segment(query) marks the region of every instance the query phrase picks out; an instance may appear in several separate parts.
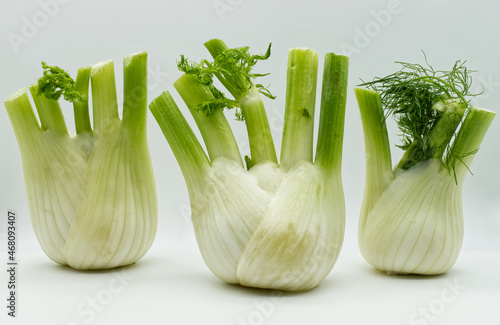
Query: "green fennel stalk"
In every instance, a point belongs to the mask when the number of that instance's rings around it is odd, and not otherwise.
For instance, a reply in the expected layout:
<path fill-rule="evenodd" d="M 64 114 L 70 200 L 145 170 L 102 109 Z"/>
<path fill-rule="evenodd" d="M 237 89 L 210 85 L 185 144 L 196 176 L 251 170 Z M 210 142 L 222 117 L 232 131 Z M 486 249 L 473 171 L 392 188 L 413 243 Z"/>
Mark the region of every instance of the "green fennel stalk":
<path fill-rule="evenodd" d="M 371 89 L 355 89 L 361 115 L 365 139 L 366 163 L 366 176 L 365 189 L 359 224 L 359 243 L 364 259 L 377 268 L 391 273 L 414 274 L 441 274 L 450 269 L 458 257 L 463 237 L 462 187 L 470 165 L 495 115 L 492 111 L 471 106 L 469 98 L 476 95 L 470 93 L 471 81 L 465 62 L 457 61 L 450 71 L 436 70 L 429 66 L 400 62 L 402 69 L 388 76 L 361 84 Z M 398 147 L 405 151 L 398 164 L 392 168 L 390 145 L 385 120 L 392 116 L 398 125 L 402 142 Z"/>
<path fill-rule="evenodd" d="M 127 56 L 124 60 L 124 83 L 123 120 L 119 118 L 113 61 L 106 61 L 79 69 L 75 82 L 63 69 L 42 64 L 45 76 L 29 88 L 40 119 L 40 126 L 29 101 L 27 92 L 23 89 L 15 93 L 4 102 L 19 145 L 23 166 L 27 196 L 33 229 L 43 250 L 55 262 L 78 269 L 106 269 L 135 263 L 149 250 L 156 232 L 157 216 L 156 190 L 146 137 L 147 91 L 147 54 L 142 52 Z M 70 135 L 58 100 L 62 96 L 73 103 L 76 135 Z M 89 80 L 91 85 L 93 121 L 93 129 L 90 122 L 89 107 Z"/>
<path fill-rule="evenodd" d="M 348 58 L 331 53 L 326 54 L 322 89 L 319 134 L 316 160 L 313 160 L 313 139 L 318 57 L 316 52 L 303 48 L 290 49 L 287 70 L 287 91 L 285 105 L 285 116 L 280 164 L 278 162 L 262 96 L 274 98 L 268 89 L 254 81 L 265 74 L 253 73 L 254 64 L 270 57 L 270 46 L 264 55 L 251 55 L 247 47 L 229 49 L 221 40 L 212 40 L 204 44 L 214 59 L 192 63 L 182 56 L 177 65 L 184 74 L 174 84 L 193 116 L 205 143 L 207 155 L 169 93 L 165 92 L 150 103 L 150 108 L 170 145 L 184 175 L 190 196 L 193 225 L 202 256 L 210 270 L 224 281 L 249 286 L 297 291 L 315 288 L 329 272 L 337 259 L 343 240 L 345 211 L 341 177 L 342 143 L 347 87 Z M 237 108 L 236 117 L 244 121 L 247 128 L 251 157 L 245 157 L 246 170 L 233 134 L 223 113 L 224 108 Z M 228 97 L 213 84 L 216 77 L 233 98 Z"/>

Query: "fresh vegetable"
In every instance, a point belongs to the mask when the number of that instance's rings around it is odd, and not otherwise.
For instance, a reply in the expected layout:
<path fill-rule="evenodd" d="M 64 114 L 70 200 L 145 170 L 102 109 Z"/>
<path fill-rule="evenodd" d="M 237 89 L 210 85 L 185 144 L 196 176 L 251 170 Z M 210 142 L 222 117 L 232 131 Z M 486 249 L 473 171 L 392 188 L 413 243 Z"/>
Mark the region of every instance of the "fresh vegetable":
<path fill-rule="evenodd" d="M 22 158 L 26 190 L 32 223 L 36 236 L 46 254 L 55 262 L 78 269 L 106 269 L 135 263 L 149 250 L 156 232 L 157 218 L 157 202 L 155 184 L 146 136 L 147 92 L 147 54 L 143 52 L 127 56 L 124 60 L 124 99 L 123 120 L 119 119 L 113 61 L 107 61 L 79 69 L 76 82 L 61 68 L 48 66 L 43 62 L 44 76 L 29 88 L 42 125 L 37 120 L 25 89 L 21 89 L 6 100 L 5 104 L 17 138 Z M 65 99 L 73 102 L 76 131 L 76 135 L 69 135 L 58 99 L 62 94 Z M 91 82 L 93 116 L 93 130 L 91 126 L 89 114 L 89 78 Z"/>
<path fill-rule="evenodd" d="M 271 132 L 261 96 L 274 97 L 266 87 L 255 83 L 255 79 L 263 75 L 252 72 L 256 63 L 269 57 L 271 48 L 263 55 L 251 55 L 247 47 L 229 49 L 221 40 L 212 40 L 204 44 L 215 60 L 192 63 L 182 56 L 178 63 L 179 69 L 185 73 L 173 84 L 192 114 L 201 133 L 208 153 L 208 158 L 169 92 L 164 92 L 150 104 L 150 108 L 170 145 L 184 175 L 190 195 L 192 218 L 199 247 L 206 264 L 214 274 L 226 282 L 255 287 L 289 290 L 306 290 L 316 287 L 331 270 L 338 256 L 343 240 L 345 216 L 344 198 L 341 180 L 341 161 L 347 82 L 348 58 L 331 53 L 326 54 L 324 71 L 318 144 L 316 157 L 313 162 L 313 133 L 315 110 L 318 53 L 306 48 L 295 48 L 289 51 L 284 125 L 280 164 L 278 164 Z M 251 157 L 245 157 L 246 170 L 233 134 L 223 113 L 225 107 L 237 109 L 237 119 L 244 120 L 247 127 Z M 214 75 L 233 97 L 228 97 L 213 84 Z"/>
<path fill-rule="evenodd" d="M 471 78 L 464 62 L 457 61 L 450 71 L 435 70 L 430 66 L 400 62 L 403 69 L 384 78 L 377 78 L 361 85 L 372 89 L 355 89 L 364 129 L 366 156 L 366 183 L 359 225 L 359 243 L 363 257 L 379 270 L 400 274 L 440 274 L 449 270 L 458 258 L 463 238 L 462 187 L 467 173 L 483 139 L 494 117 L 494 112 L 470 106 L 470 94 Z M 385 118 L 389 116 L 394 117 L 401 132 L 402 144 L 398 146 L 405 151 L 399 163 L 392 169 L 391 155 Z"/>

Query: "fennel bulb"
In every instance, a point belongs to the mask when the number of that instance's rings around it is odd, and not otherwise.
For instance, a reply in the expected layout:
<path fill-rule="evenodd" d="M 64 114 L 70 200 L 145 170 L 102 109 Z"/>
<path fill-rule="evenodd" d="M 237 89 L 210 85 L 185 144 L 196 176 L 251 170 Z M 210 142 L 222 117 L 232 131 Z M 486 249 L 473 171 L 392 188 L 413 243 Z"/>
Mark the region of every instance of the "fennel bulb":
<path fill-rule="evenodd" d="M 319 135 L 316 158 L 313 162 L 313 134 L 318 58 L 317 52 L 303 48 L 292 49 L 289 53 L 285 118 L 280 164 L 277 159 L 269 125 L 261 96 L 274 97 L 264 86 L 253 83 L 254 78 L 263 75 L 250 72 L 255 62 L 269 58 L 270 48 L 265 55 L 250 55 L 247 48 L 228 49 L 221 40 L 212 40 L 204 44 L 214 58 L 214 62 L 190 63 L 182 56 L 178 67 L 185 72 L 174 84 L 196 121 L 208 151 L 208 158 L 169 92 L 164 92 L 150 104 L 150 108 L 170 145 L 186 180 L 191 203 L 192 219 L 199 248 L 206 264 L 215 275 L 226 282 L 255 287 L 288 290 L 307 290 L 316 287 L 331 270 L 338 256 L 343 241 L 345 214 L 343 190 L 341 180 L 341 161 L 347 80 L 348 58 L 330 53 L 325 56 Z M 245 157 L 246 170 L 233 134 L 223 113 L 224 107 L 237 108 L 236 118 L 246 121 L 251 157 Z M 212 84 L 213 75 L 217 77 L 235 99 L 229 99 Z"/>
<path fill-rule="evenodd" d="M 146 136 L 147 92 L 147 53 L 141 52 L 124 58 L 124 104 L 123 121 L 118 116 L 118 110 L 113 61 L 107 61 L 79 69 L 75 83 L 61 68 L 45 66 L 44 75 L 37 84 L 32 85 L 30 89 L 40 120 L 39 126 L 25 89 L 21 89 L 6 100 L 5 105 L 15 132 L 22 158 L 26 190 L 32 224 L 39 243 L 49 258 L 58 263 L 78 269 L 106 269 L 135 263 L 148 251 L 154 239 L 157 223 L 157 202 L 155 184 Z M 57 98 L 64 94 L 65 99 L 73 101 L 76 129 L 77 135 L 70 136 Z M 93 131 L 90 124 L 88 97 L 90 78 L 91 84 L 93 115 Z"/>
<path fill-rule="evenodd" d="M 366 183 L 359 224 L 359 244 L 364 259 L 378 269 L 389 273 L 434 275 L 446 272 L 453 266 L 460 252 L 463 236 L 462 187 L 472 161 L 495 115 L 490 111 L 470 106 L 465 97 L 469 95 L 470 78 L 464 65 L 459 60 L 451 71 L 438 71 L 418 65 L 401 62 L 403 69 L 387 77 L 363 84 L 375 90 L 355 89 L 363 124 L 366 154 Z M 401 131 L 403 142 L 399 147 L 406 151 L 394 170 L 391 165 L 391 155 L 385 119 L 389 114 L 394 116 Z"/>

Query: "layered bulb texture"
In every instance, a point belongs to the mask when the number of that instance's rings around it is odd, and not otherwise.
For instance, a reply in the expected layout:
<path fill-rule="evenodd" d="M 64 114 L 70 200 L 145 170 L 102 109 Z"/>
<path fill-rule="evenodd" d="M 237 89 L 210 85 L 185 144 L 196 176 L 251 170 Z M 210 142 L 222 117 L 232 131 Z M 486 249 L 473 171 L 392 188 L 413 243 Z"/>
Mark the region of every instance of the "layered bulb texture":
<path fill-rule="evenodd" d="M 127 56 L 124 60 L 124 84 L 123 119 L 119 119 L 113 61 L 107 61 L 79 69 L 75 82 L 64 71 L 56 67 L 46 67 L 45 77 L 29 88 L 38 113 L 39 125 L 25 89 L 20 90 L 7 99 L 5 104 L 17 138 L 22 158 L 26 190 L 32 224 L 38 241 L 49 258 L 58 263 L 78 269 L 104 269 L 127 265 L 137 262 L 149 249 L 154 239 L 157 225 L 157 202 L 155 184 L 146 135 L 147 93 L 147 54 L 143 52 Z M 76 130 L 76 134 L 70 136 L 57 98 L 62 95 L 73 102 Z M 89 110 L 89 79 L 91 83 L 93 129 L 90 123 Z"/>
<path fill-rule="evenodd" d="M 209 64 L 188 63 L 183 57 L 179 65 L 184 74 L 173 84 L 196 121 L 208 152 L 207 156 L 170 94 L 166 91 L 151 103 L 150 108 L 163 131 L 178 161 L 186 181 L 190 197 L 193 223 L 198 244 L 205 263 L 216 276 L 229 283 L 236 283 L 245 286 L 295 291 L 312 289 L 318 285 L 330 272 L 339 254 L 343 241 L 345 217 L 344 197 L 341 180 L 341 160 L 347 81 L 348 58 L 330 53 L 326 55 L 323 82 L 318 145 L 315 159 L 313 162 L 313 131 L 316 93 L 318 54 L 310 49 L 298 48 L 290 50 L 287 74 L 287 90 L 280 164 L 278 164 L 271 131 L 261 96 L 273 97 L 268 90 L 253 82 L 252 66 L 258 61 L 269 58 L 270 51 L 263 55 L 250 55 L 247 48 L 228 49 L 221 40 L 211 40 L 205 44 L 215 61 Z M 245 157 L 245 167 L 233 134 L 222 110 L 226 107 L 236 107 L 238 118 L 244 120 L 247 128 L 251 157 Z M 228 100 L 212 83 L 212 76 L 216 76 L 234 98 Z"/>
<path fill-rule="evenodd" d="M 378 269 L 391 274 L 412 274 L 433 275 L 445 273 L 454 265 L 461 249 L 463 237 L 462 187 L 472 161 L 495 114 L 488 110 L 458 105 L 456 101 L 441 101 L 431 109 L 440 110 L 434 121 L 430 124 L 427 150 L 416 139 L 405 147 L 406 151 L 398 165 L 392 168 L 390 148 L 385 120 L 388 114 L 379 93 L 373 90 L 355 89 L 361 113 L 365 139 L 366 159 L 366 183 L 359 224 L 359 243 L 362 254 L 366 261 Z"/>

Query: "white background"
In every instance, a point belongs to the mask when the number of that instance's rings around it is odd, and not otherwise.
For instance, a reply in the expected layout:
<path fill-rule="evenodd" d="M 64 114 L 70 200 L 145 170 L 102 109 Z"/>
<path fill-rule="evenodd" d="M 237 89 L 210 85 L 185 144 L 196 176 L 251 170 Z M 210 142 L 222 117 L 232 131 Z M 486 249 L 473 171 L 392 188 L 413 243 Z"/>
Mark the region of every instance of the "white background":
<path fill-rule="evenodd" d="M 173 90 L 172 84 L 180 75 L 174 62 L 181 53 L 194 60 L 209 56 L 202 43 L 212 38 L 221 38 L 230 46 L 249 46 L 256 52 L 264 52 L 269 42 L 273 42 L 271 59 L 257 66 L 258 72 L 272 72 L 264 81 L 279 98 L 265 101 L 277 149 L 281 141 L 282 113 L 284 107 L 287 53 L 291 47 L 306 46 L 324 54 L 331 51 L 350 55 L 349 89 L 344 142 L 343 176 L 347 213 L 346 233 L 342 255 L 329 278 L 317 289 L 302 295 L 291 295 L 262 319 L 252 319 L 256 324 L 298 324 L 365 323 L 406 324 L 420 306 L 428 306 L 453 278 L 419 279 L 416 298 L 409 279 L 392 279 L 375 274 L 359 256 L 357 244 L 357 223 L 364 182 L 364 149 L 359 113 L 352 90 L 361 78 L 365 80 L 388 74 L 399 68 L 393 61 L 423 62 L 422 49 L 435 69 L 449 69 L 457 59 L 466 59 L 468 68 L 475 70 L 473 91 L 484 88 L 484 94 L 474 102 L 479 106 L 498 111 L 500 99 L 500 74 L 499 55 L 500 5 L 495 1 L 372 1 L 272 1 L 268 0 L 104 1 L 45 0 L 34 2 L 1 0 L 0 5 L 0 99 L 4 99 L 17 90 L 34 82 L 41 74 L 41 61 L 61 66 L 75 76 L 78 67 L 109 59 L 115 59 L 118 93 L 121 97 L 121 60 L 129 53 L 145 50 L 149 53 L 149 100 L 166 90 Z M 158 276 L 151 279 L 136 276 L 144 291 L 131 285 L 91 321 L 97 323 L 120 324 L 147 319 L 144 323 L 201 324 L 239 324 L 239 317 L 245 320 L 256 307 L 252 304 L 255 299 L 270 299 L 270 292 L 224 287 L 205 267 L 197 250 L 189 214 L 189 201 L 182 174 L 167 143 L 150 113 L 148 134 L 159 199 L 159 219 L 157 239 L 148 255 L 131 271 L 138 272 L 154 270 Z M 21 277 L 20 312 L 19 325 L 34 319 L 41 325 L 39 312 L 48 309 L 44 320 L 51 324 L 88 323 L 74 310 L 79 303 L 105 289 L 112 273 L 82 275 L 54 266 L 41 252 L 30 225 L 19 151 L 6 111 L 0 108 L 0 134 L 2 153 L 0 160 L 0 249 L 5 250 L 5 215 L 9 208 L 18 211 L 20 261 L 25 264 L 25 282 Z M 465 234 L 462 256 L 453 271 L 467 281 L 472 274 L 488 280 L 488 271 L 481 275 L 478 270 L 494 271 L 495 264 L 487 256 L 498 258 L 500 250 L 500 177 L 499 118 L 493 123 L 472 166 L 473 174 L 465 182 L 463 195 Z M 445 324 L 449 321 L 458 324 L 482 316 L 484 325 L 500 321 L 488 304 L 479 302 L 472 308 L 465 308 L 474 297 L 488 297 L 489 302 L 500 302 L 499 286 L 483 286 L 472 281 L 468 287 L 469 296 L 461 295 L 434 319 L 425 323 Z M 239 144 L 246 144 L 246 132 L 242 123 L 236 122 L 228 115 Z M 55 280 L 61 277 L 72 283 L 85 278 L 89 286 L 69 287 Z M 154 282 L 170 281 L 180 275 L 179 282 L 187 285 L 171 289 Z M 41 292 L 50 293 L 48 301 L 35 308 Z M 397 128 L 390 123 L 391 144 L 397 143 Z M 63 105 L 68 122 L 72 119 L 70 105 Z M 1 276 L 0 297 L 8 294 Z M 393 162 L 397 161 L 402 154 L 393 147 Z M 47 277 L 39 280 L 35 275 L 39 270 Z M 406 305 L 400 298 L 414 296 Z M 178 103 L 192 122 L 177 95 Z M 248 146 L 243 145 L 242 154 L 248 153 Z M 0 306 L 0 315 L 4 316 L 6 310 Z"/>

